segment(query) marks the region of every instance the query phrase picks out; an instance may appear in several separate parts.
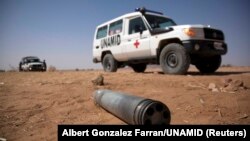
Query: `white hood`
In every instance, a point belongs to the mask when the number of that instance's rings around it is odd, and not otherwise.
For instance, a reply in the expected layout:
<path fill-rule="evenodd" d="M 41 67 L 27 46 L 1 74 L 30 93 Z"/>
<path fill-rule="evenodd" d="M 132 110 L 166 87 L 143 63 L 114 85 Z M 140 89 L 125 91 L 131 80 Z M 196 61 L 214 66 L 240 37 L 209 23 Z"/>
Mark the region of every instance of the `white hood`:
<path fill-rule="evenodd" d="M 31 62 L 30 64 L 29 62 L 29 66 L 34 65 L 43 65 L 43 63 L 39 62 Z"/>
<path fill-rule="evenodd" d="M 210 27 L 205 25 L 201 25 L 197 24 L 198 25 L 180 25 L 172 26 L 172 28 L 177 29 L 189 28 L 193 27 L 191 28 L 202 28 L 209 27 L 210 29 Z"/>

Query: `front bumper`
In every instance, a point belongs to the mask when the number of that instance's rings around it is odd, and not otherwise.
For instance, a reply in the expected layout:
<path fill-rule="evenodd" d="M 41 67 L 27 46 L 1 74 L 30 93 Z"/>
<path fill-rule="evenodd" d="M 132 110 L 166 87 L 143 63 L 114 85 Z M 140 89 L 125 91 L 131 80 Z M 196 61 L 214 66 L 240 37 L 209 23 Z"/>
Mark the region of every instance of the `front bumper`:
<path fill-rule="evenodd" d="M 29 67 L 29 71 L 45 71 L 47 69 L 42 65 L 32 65 Z"/>
<path fill-rule="evenodd" d="M 188 53 L 193 54 L 208 56 L 211 55 L 222 55 L 226 54 L 228 50 L 227 48 L 227 44 L 223 42 L 217 41 L 201 40 L 187 40 L 182 42 L 184 47 L 185 47 L 188 52 Z"/>

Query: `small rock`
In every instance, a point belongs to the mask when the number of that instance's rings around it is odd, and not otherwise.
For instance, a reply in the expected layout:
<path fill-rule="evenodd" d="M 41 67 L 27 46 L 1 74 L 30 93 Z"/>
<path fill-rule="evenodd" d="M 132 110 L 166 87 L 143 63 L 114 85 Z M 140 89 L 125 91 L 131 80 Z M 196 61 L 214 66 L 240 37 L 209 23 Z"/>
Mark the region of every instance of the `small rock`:
<path fill-rule="evenodd" d="M 160 74 L 156 71 L 154 71 L 153 74 Z"/>
<path fill-rule="evenodd" d="M 216 89 L 216 84 L 214 83 L 209 83 L 208 89 L 212 91 L 215 87 Z"/>
<path fill-rule="evenodd" d="M 236 80 L 231 83 L 236 87 L 243 87 L 244 85 L 243 81 L 239 80 Z"/>
<path fill-rule="evenodd" d="M 69 81 L 65 81 L 64 84 L 72 84 L 74 82 Z"/>
<path fill-rule="evenodd" d="M 248 88 L 244 86 L 243 87 L 239 87 L 240 90 L 246 90 Z"/>
<path fill-rule="evenodd" d="M 219 92 L 218 88 L 214 88 L 210 91 L 215 92 Z"/>
<path fill-rule="evenodd" d="M 92 78 L 92 83 L 95 85 L 101 86 L 104 85 L 104 78 L 101 73 L 99 76 L 93 79 Z"/>
<path fill-rule="evenodd" d="M 232 81 L 232 79 L 231 78 L 227 78 L 222 80 L 224 87 L 227 87 Z"/>
<path fill-rule="evenodd" d="M 244 86 L 244 82 L 240 80 L 235 80 L 233 81 L 232 81 L 227 85 L 226 86 L 224 85 L 225 88 L 223 88 L 227 91 L 234 91 L 243 90 L 247 88 Z"/>
<path fill-rule="evenodd" d="M 0 82 L 0 85 L 4 85 L 4 82 Z"/>
<path fill-rule="evenodd" d="M 219 88 L 220 92 L 226 92 L 225 88 L 223 87 L 221 87 Z"/>
<path fill-rule="evenodd" d="M 204 101 L 201 97 L 200 99 L 200 103 L 203 104 L 204 104 Z"/>
<path fill-rule="evenodd" d="M 7 139 L 3 138 L 0 137 L 0 141 L 7 141 Z"/>
<path fill-rule="evenodd" d="M 49 83 L 46 82 L 40 82 L 39 85 L 45 85 Z"/>
<path fill-rule="evenodd" d="M 227 87 L 225 87 L 232 91 L 238 91 L 239 89 L 239 87 L 235 86 L 231 84 L 232 85 L 230 85 Z"/>
<path fill-rule="evenodd" d="M 240 117 L 238 118 L 241 119 L 245 119 L 249 117 L 247 116 L 249 115 L 245 114 Z"/>
<path fill-rule="evenodd" d="M 228 78 L 224 80 L 226 81 L 224 82 L 228 83 L 232 82 L 232 79 L 230 78 Z"/>
<path fill-rule="evenodd" d="M 217 109 L 218 114 L 221 118 L 222 116 L 222 114 L 220 109 Z"/>

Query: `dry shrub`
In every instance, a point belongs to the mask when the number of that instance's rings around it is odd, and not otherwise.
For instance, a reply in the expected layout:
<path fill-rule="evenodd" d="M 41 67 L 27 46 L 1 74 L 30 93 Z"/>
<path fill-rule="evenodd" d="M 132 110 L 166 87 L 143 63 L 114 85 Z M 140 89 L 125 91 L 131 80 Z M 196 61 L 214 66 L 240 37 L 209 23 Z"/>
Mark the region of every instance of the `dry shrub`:
<path fill-rule="evenodd" d="M 48 70 L 49 72 L 53 72 L 57 70 L 56 67 L 51 65 L 52 66 L 49 66 Z"/>
<path fill-rule="evenodd" d="M 9 64 L 10 70 L 7 71 L 9 72 L 18 72 L 18 68 L 15 67 Z"/>
<path fill-rule="evenodd" d="M 225 64 L 221 65 L 221 67 L 232 67 L 232 65 L 230 64 Z"/>

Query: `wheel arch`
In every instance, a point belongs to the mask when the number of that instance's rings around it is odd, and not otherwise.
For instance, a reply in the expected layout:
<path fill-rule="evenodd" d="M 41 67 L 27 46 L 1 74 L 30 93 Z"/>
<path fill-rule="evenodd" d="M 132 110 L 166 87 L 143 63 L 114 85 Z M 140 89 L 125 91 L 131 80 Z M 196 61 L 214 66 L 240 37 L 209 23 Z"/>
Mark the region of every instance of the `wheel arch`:
<path fill-rule="evenodd" d="M 111 51 L 109 50 L 105 50 L 107 51 L 103 51 L 101 55 L 101 63 L 103 59 L 106 54 L 110 54 L 113 55 Z"/>
<path fill-rule="evenodd" d="M 173 38 L 169 39 L 161 40 L 158 45 L 157 52 L 156 50 L 157 54 L 157 64 L 159 64 L 159 62 L 160 54 L 163 48 L 167 45 L 171 43 L 178 43 L 182 45 L 183 45 L 180 39 L 178 38 Z"/>

